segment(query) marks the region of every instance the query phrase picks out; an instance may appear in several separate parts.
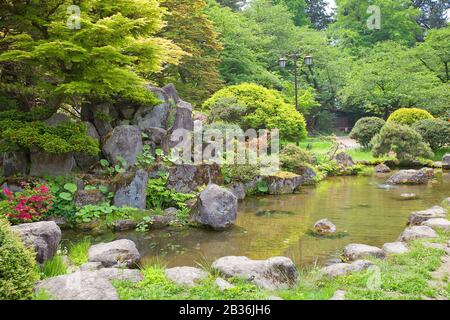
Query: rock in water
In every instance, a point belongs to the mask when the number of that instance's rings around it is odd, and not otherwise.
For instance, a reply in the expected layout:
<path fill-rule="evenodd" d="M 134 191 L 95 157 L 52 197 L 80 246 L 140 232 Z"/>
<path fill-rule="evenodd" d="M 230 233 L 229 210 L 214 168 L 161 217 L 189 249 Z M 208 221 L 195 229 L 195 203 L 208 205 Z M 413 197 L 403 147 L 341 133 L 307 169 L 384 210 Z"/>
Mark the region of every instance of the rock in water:
<path fill-rule="evenodd" d="M 265 260 L 252 260 L 246 257 L 227 256 L 227 257 L 220 258 L 213 263 L 212 267 L 217 270 L 226 277 L 235 277 L 247 280 L 252 282 L 263 289 L 268 290 L 288 289 L 296 284 L 298 280 L 298 272 L 296 267 L 292 260 L 286 257 L 276 257 Z"/>
<path fill-rule="evenodd" d="M 354 261 L 365 258 L 369 257 L 384 258 L 385 254 L 382 249 L 376 247 L 363 244 L 349 244 L 351 245 L 347 245 L 344 249 L 343 256 L 346 261 Z"/>
<path fill-rule="evenodd" d="M 443 156 L 442 163 L 442 168 L 448 170 L 450 170 L 450 154 L 447 154 Z"/>
<path fill-rule="evenodd" d="M 120 207 L 126 206 L 141 209 L 146 209 L 147 184 L 148 180 L 148 172 L 144 170 L 140 169 L 135 173 L 134 177 L 130 183 L 120 186 L 116 192 L 113 201 L 115 206 Z M 129 173 L 125 174 L 128 175 Z"/>
<path fill-rule="evenodd" d="M 303 177 L 292 173 L 285 172 L 281 172 L 274 175 L 268 176 L 266 179 L 269 189 L 269 194 L 274 195 L 291 194 L 295 192 L 301 185 L 303 181 Z"/>
<path fill-rule="evenodd" d="M 391 171 L 391 169 L 385 164 L 384 163 L 377 165 L 374 169 L 375 173 L 390 173 Z"/>
<path fill-rule="evenodd" d="M 314 232 L 321 235 L 327 235 L 334 234 L 336 231 L 336 227 L 330 220 L 326 219 L 322 219 L 322 220 L 317 221 L 314 226 Z"/>
<path fill-rule="evenodd" d="M 112 267 L 135 267 L 140 259 L 140 255 L 138 251 L 134 242 L 126 239 L 122 239 L 108 243 L 102 243 L 95 245 L 91 246 L 88 252 L 88 258 L 89 262 L 101 262 L 103 266 L 107 268 Z"/>
<path fill-rule="evenodd" d="M 435 238 L 438 236 L 436 232 L 431 228 L 427 226 L 413 226 L 406 229 L 405 229 L 403 233 L 402 233 L 397 241 L 404 242 L 406 242 L 424 238 Z"/>
<path fill-rule="evenodd" d="M 400 195 L 400 199 L 403 200 L 416 200 L 418 198 L 416 194 L 414 193 L 404 193 Z"/>
<path fill-rule="evenodd" d="M 211 183 L 207 188 L 200 193 L 197 203 L 197 211 L 194 216 L 194 220 L 198 223 L 212 228 L 215 230 L 223 230 L 233 225 L 237 216 L 237 207 L 238 209 L 237 199 L 230 191 Z"/>
<path fill-rule="evenodd" d="M 142 152 L 143 148 L 142 137 L 141 132 L 138 127 L 126 125 L 115 127 L 110 136 L 106 141 L 103 146 L 103 151 L 106 156 L 108 160 L 111 164 L 118 164 L 117 157 L 119 156 L 125 159 L 127 163 L 125 167 L 127 168 L 135 164 L 137 155 Z"/>
<path fill-rule="evenodd" d="M 193 287 L 197 284 L 202 280 L 206 279 L 208 277 L 208 273 L 198 268 L 190 267 L 176 267 L 165 270 L 165 275 L 167 279 L 181 286 Z"/>
<path fill-rule="evenodd" d="M 416 185 L 427 184 L 429 180 L 429 179 L 428 175 L 423 172 L 419 170 L 401 170 L 392 176 L 386 183 L 398 185 L 401 184 L 412 185 Z"/>
<path fill-rule="evenodd" d="M 410 217 L 409 215 L 408 225 L 413 226 L 417 226 L 421 225 L 426 221 L 430 219 L 437 218 L 443 218 L 447 215 L 447 210 L 439 206 L 436 206 L 429 209 L 421 211 L 411 213 Z"/>
<path fill-rule="evenodd" d="M 343 167 L 346 168 L 354 166 L 355 164 L 351 156 L 347 154 L 344 152 L 339 152 L 334 158 L 338 165 Z"/>
<path fill-rule="evenodd" d="M 36 253 L 36 258 L 37 262 L 42 263 L 52 258 L 56 252 L 61 239 L 61 230 L 55 222 L 51 221 L 44 221 L 40 222 L 30 223 L 13 226 L 12 229 L 19 234 L 23 242 L 29 247 L 34 249 Z"/>

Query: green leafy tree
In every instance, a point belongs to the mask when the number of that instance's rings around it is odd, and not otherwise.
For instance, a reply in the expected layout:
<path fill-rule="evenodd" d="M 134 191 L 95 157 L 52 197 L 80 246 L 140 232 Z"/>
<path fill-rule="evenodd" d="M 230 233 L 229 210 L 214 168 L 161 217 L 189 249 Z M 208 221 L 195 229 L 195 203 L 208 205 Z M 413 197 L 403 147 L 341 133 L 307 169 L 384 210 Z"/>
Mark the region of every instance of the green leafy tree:
<path fill-rule="evenodd" d="M 293 19 L 296 26 L 305 26 L 310 24 L 310 20 L 307 14 L 307 5 L 305 0 L 273 0 L 274 4 L 278 4 L 283 3 L 289 10 L 293 15 Z"/>
<path fill-rule="evenodd" d="M 308 16 L 312 27 L 318 30 L 322 30 L 327 28 L 329 24 L 333 22 L 332 14 L 327 11 L 329 4 L 326 0 L 306 0 L 306 13 Z"/>
<path fill-rule="evenodd" d="M 447 12 L 450 8 L 450 2 L 447 0 L 412 0 L 414 7 L 420 9 L 421 13 L 417 20 L 420 25 L 425 29 L 440 28 L 447 26 L 448 23 L 447 18 Z"/>
<path fill-rule="evenodd" d="M 162 31 L 161 36 L 172 40 L 189 54 L 183 57 L 180 64 L 171 64 L 156 78 L 161 85 L 170 82 L 174 83 L 181 96 L 188 101 L 199 104 L 222 86 L 222 83 L 218 69 L 220 61 L 219 56 L 223 49 L 213 24 L 205 12 L 206 4 L 204 0 L 164 0 L 161 5 L 168 9 L 168 13 L 165 17 L 166 25 Z"/>

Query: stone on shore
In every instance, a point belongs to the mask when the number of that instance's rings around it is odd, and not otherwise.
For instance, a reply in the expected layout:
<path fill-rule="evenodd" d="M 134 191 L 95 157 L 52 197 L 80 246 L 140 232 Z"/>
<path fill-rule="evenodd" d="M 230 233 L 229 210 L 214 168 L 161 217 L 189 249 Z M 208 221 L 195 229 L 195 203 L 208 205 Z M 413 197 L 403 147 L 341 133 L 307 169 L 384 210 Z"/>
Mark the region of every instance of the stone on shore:
<path fill-rule="evenodd" d="M 374 169 L 375 173 L 390 173 L 392 170 L 385 164 L 384 163 L 377 165 Z"/>
<path fill-rule="evenodd" d="M 166 278 L 171 281 L 178 285 L 182 286 L 193 287 L 198 284 L 198 282 L 202 281 L 208 277 L 208 273 L 202 269 L 191 267 L 176 267 L 174 268 L 166 269 L 165 274 Z"/>
<path fill-rule="evenodd" d="M 409 250 L 407 246 L 402 242 L 395 242 L 391 243 L 388 243 L 384 244 L 382 248 L 386 255 L 403 254 L 408 252 Z"/>
<path fill-rule="evenodd" d="M 374 266 L 372 262 L 365 260 L 358 260 L 351 263 L 339 263 L 328 266 L 321 269 L 321 274 L 328 277 L 332 278 L 340 276 L 344 276 L 354 272 L 358 272 L 366 270 L 372 266 Z"/>
<path fill-rule="evenodd" d="M 118 267 L 136 267 L 136 266 L 140 259 L 140 255 L 138 251 L 134 242 L 130 240 L 126 239 L 122 239 L 107 243 L 102 243 L 94 245 L 89 248 L 88 255 L 88 262 L 101 262 L 105 268 Z"/>
<path fill-rule="evenodd" d="M 443 208 L 439 206 L 435 206 L 431 208 L 426 210 L 411 213 L 410 217 L 409 215 L 408 225 L 413 226 L 417 226 L 421 225 L 426 221 L 430 219 L 437 218 L 442 218 L 446 217 L 447 212 L 448 211 Z"/>
<path fill-rule="evenodd" d="M 376 247 L 363 244 L 350 244 L 345 247 L 343 252 L 343 256 L 346 261 L 354 261 L 370 257 L 380 258 L 384 258 L 385 254 L 382 249 Z"/>
<path fill-rule="evenodd" d="M 431 228 L 427 226 L 413 226 L 405 229 L 401 235 L 399 237 L 397 241 L 403 242 L 407 242 L 419 239 L 428 238 L 435 238 L 438 236 L 436 232 Z"/>
<path fill-rule="evenodd" d="M 424 222 L 422 225 L 430 227 L 435 230 L 442 230 L 447 232 L 450 231 L 450 221 L 446 219 L 440 218 L 432 218 L 434 219 L 430 219 Z"/>

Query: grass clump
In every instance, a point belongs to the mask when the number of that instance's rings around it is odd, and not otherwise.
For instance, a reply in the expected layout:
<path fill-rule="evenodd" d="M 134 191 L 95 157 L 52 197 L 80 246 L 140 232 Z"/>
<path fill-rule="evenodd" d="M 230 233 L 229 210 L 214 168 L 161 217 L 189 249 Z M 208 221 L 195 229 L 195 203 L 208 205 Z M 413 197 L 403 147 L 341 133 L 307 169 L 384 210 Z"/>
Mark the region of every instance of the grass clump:
<path fill-rule="evenodd" d="M 45 261 L 43 265 L 41 267 L 41 273 L 43 278 L 49 278 L 67 274 L 67 266 L 62 256 L 58 254 L 51 259 L 46 261 Z"/>
<path fill-rule="evenodd" d="M 79 266 L 87 262 L 88 262 L 88 251 L 91 245 L 91 242 L 89 238 L 86 238 L 81 241 L 75 244 L 70 244 L 68 252 L 68 256 L 71 262 L 75 265 Z"/>

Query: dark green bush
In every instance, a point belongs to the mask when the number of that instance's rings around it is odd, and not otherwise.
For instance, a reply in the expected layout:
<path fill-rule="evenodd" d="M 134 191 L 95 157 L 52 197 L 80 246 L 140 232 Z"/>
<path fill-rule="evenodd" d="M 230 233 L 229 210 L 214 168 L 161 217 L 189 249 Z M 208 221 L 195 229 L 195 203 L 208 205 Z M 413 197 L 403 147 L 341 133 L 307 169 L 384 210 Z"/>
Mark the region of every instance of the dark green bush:
<path fill-rule="evenodd" d="M 33 289 L 39 278 L 37 269 L 33 253 L 24 247 L 18 236 L 13 233 L 8 222 L 0 217 L 0 300 L 18 300 L 29 299 L 32 297 Z"/>
<path fill-rule="evenodd" d="M 210 107 L 211 109 L 208 119 L 209 123 L 221 121 L 229 123 L 239 123 L 246 112 L 246 107 L 238 103 L 236 98 L 220 98 Z"/>
<path fill-rule="evenodd" d="M 312 157 L 309 152 L 296 146 L 292 144 L 287 144 L 282 150 L 280 154 L 280 163 L 283 169 L 284 170 L 292 172 L 295 172 L 304 167 L 308 164 L 312 164 Z"/>
<path fill-rule="evenodd" d="M 399 161 L 413 161 L 418 157 L 429 158 L 433 156 L 431 149 L 428 144 L 424 142 L 420 134 L 408 126 L 401 125 L 394 123 L 388 123 L 381 129 L 380 133 L 375 136 L 371 143 L 373 146 L 373 154 L 377 157 L 387 155 L 391 152 L 395 153 Z"/>
<path fill-rule="evenodd" d="M 350 138 L 357 140 L 364 148 L 370 147 L 370 143 L 374 136 L 379 133 L 385 124 L 385 122 L 383 119 L 375 117 L 365 117 L 367 118 L 362 118 L 358 121 L 350 134 Z"/>
<path fill-rule="evenodd" d="M 433 150 L 438 150 L 449 145 L 450 145 L 450 123 L 440 119 L 435 119 L 431 120 L 422 120 L 414 124 L 412 128 L 418 132 L 421 135 L 425 142 L 427 142 Z"/>
<path fill-rule="evenodd" d="M 402 108 L 397 110 L 391 114 L 387 121 L 388 123 L 393 122 L 400 124 L 412 126 L 411 125 L 421 120 L 430 119 L 434 119 L 434 117 L 427 111 L 422 109 L 416 108 Z"/>

